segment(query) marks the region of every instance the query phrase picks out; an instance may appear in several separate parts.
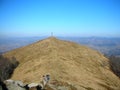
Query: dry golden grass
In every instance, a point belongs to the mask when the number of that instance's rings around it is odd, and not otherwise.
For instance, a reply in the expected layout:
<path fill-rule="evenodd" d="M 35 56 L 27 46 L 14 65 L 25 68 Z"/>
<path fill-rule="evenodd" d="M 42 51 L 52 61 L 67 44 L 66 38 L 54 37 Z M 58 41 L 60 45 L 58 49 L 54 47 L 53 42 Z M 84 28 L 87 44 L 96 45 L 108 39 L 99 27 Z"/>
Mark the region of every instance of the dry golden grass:
<path fill-rule="evenodd" d="M 55 38 L 54 37 L 50 37 L 50 38 L 45 39 L 30 45 L 20 48 L 14 50 L 6 53 L 4 54 L 6 57 L 10 57 L 14 56 L 20 63 L 18 67 L 16 69 L 12 77 L 12 79 L 18 80 L 22 80 L 22 81 L 27 83 L 34 82 L 39 82 L 44 74 L 49 73 L 51 76 L 51 83 L 53 79 L 54 80 L 70 83 L 76 86 L 76 87 L 79 90 L 120 90 L 120 81 L 118 77 L 113 74 L 109 68 L 109 63 L 107 59 L 100 53 L 87 47 L 71 42 L 67 41 L 63 41 Z"/>

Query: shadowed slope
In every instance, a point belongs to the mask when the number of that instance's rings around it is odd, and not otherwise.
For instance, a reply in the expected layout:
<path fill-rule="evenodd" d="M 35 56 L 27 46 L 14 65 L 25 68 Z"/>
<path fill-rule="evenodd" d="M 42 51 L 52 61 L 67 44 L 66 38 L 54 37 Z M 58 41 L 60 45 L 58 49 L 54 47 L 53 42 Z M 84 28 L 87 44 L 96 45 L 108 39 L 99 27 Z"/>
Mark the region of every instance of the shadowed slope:
<path fill-rule="evenodd" d="M 103 55 L 96 51 L 84 46 L 71 42 L 67 41 L 63 41 L 55 38 L 54 37 L 50 37 L 50 38 L 36 42 L 36 43 L 20 48 L 16 49 L 5 54 L 5 56 L 9 57 L 14 56 L 18 61 L 19 59 L 20 64 L 15 71 L 13 75 L 12 79 L 17 79 L 21 80 L 25 82 L 39 82 L 43 74 L 49 73 L 51 76 L 52 80 L 57 80 L 57 81 L 69 83 L 75 85 L 76 88 L 83 90 L 88 89 L 88 90 L 93 89 L 98 90 L 107 90 L 109 87 L 109 90 L 116 89 L 120 89 L 120 80 L 110 71 L 109 67 L 109 63 L 108 61 Z"/>

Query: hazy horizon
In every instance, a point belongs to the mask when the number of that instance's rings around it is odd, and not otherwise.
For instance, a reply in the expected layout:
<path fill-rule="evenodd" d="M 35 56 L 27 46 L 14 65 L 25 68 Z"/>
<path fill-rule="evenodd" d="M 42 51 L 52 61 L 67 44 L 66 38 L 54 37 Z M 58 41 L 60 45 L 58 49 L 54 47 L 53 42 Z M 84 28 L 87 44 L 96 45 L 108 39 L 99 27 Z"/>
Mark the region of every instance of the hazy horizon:
<path fill-rule="evenodd" d="M 28 37 L 47 36 L 51 36 L 51 32 L 53 32 L 55 37 L 56 36 L 79 37 L 120 37 L 120 1 L 118 0 L 1 0 L 0 3 L 0 38 L 5 37 Z"/>
<path fill-rule="evenodd" d="M 76 37 L 80 38 L 78 37 L 83 38 L 120 38 L 120 36 L 80 36 L 82 35 L 74 36 L 70 35 L 72 36 L 70 36 L 66 34 L 67 35 L 55 35 L 52 37 L 57 37 L 55 38 L 60 37 L 69 37 L 67 38 L 71 37 L 78 38 Z M 40 35 L 36 35 L 26 36 L 28 35 L 23 36 L 19 35 L 21 36 L 10 36 L 6 35 L 4 36 L 0 36 L 0 39 L 4 38 L 2 39 L 7 38 L 32 38 L 36 37 L 34 38 L 39 37 L 43 37 L 48 38 L 46 37 L 51 37 L 51 35 L 44 35 L 46 36 Z"/>

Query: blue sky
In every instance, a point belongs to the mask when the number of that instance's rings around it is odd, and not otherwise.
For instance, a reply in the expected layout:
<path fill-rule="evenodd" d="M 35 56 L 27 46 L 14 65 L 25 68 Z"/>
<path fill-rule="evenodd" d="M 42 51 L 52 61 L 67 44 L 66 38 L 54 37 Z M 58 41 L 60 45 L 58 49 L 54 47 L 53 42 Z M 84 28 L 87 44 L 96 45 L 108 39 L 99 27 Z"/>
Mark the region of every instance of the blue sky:
<path fill-rule="evenodd" d="M 51 31 L 52 32 L 57 36 L 96 36 L 115 37 L 120 37 L 120 0 L 0 0 L 0 36 L 3 37 L 10 37 L 35 36 L 50 35 Z"/>

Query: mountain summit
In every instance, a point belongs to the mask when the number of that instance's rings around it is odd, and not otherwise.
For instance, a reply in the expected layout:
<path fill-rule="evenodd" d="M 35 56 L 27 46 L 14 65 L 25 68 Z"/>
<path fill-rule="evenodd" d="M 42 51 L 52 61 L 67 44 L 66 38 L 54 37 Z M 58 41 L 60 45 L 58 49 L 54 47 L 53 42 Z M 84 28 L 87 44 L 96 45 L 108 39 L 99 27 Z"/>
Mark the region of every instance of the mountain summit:
<path fill-rule="evenodd" d="M 72 85 L 78 89 L 76 90 L 119 90 L 120 88 L 120 81 L 118 77 L 114 75 L 115 74 L 111 72 L 108 59 L 103 56 L 105 55 L 103 55 L 97 51 L 84 46 L 78 44 L 73 42 L 60 40 L 54 37 L 50 37 L 50 38 L 45 39 L 37 42 L 30 45 L 13 50 L 4 54 L 4 56 L 9 57 L 9 58 L 14 56 L 19 62 L 20 63 L 18 67 L 16 69 L 12 77 L 12 79 L 17 80 L 21 80 L 24 82 L 30 83 L 31 82 L 39 82 L 44 74 L 49 73 L 51 77 L 51 82 L 57 80 L 55 81 L 67 83 Z"/>

